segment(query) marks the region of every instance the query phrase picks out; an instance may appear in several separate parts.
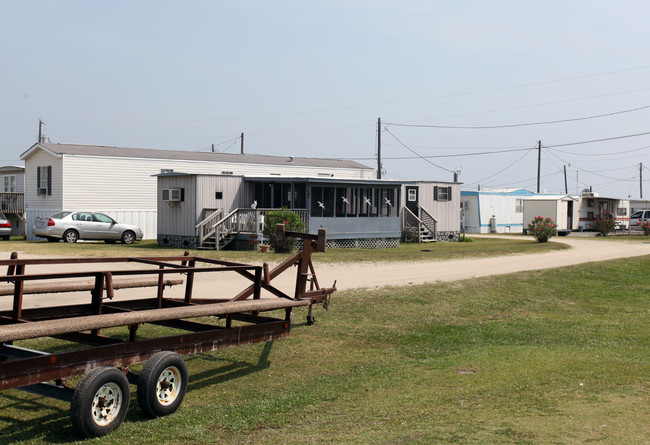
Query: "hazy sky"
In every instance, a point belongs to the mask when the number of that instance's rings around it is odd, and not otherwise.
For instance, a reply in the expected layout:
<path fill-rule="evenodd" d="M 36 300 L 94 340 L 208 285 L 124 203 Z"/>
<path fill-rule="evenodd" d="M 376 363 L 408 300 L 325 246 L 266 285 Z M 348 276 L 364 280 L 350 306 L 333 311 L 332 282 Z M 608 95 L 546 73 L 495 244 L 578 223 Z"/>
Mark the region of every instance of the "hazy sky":
<path fill-rule="evenodd" d="M 464 189 L 518 187 L 536 190 L 538 140 L 542 145 L 542 191 L 564 192 L 563 167 L 567 167 L 569 193 L 590 186 L 602 196 L 639 198 L 639 165 L 643 162 L 644 198 L 650 197 L 650 3 L 645 1 L 549 0 L 541 2 L 505 1 L 332 0 L 324 2 L 303 0 L 247 1 L 0 1 L 0 165 L 21 165 L 20 155 L 38 140 L 38 120 L 43 119 L 50 142 L 186 150 L 240 152 L 239 136 L 243 131 L 246 153 L 354 159 L 376 168 L 377 120 L 380 116 L 384 179 L 450 180 L 457 169 Z"/>

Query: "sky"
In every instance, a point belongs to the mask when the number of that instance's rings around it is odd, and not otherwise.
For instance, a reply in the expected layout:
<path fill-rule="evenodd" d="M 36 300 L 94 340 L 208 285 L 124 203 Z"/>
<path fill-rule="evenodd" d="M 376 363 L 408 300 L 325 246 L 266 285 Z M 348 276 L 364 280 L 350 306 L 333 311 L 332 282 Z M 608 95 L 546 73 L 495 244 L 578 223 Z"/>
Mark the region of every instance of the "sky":
<path fill-rule="evenodd" d="M 457 171 L 463 190 L 518 187 L 537 192 L 538 155 L 540 157 L 540 192 L 575 193 L 590 187 L 602 196 L 635 199 L 650 196 L 650 33 L 650 2 L 585 0 L 530 2 L 515 1 L 353 0 L 308 1 L 302 0 L 173 1 L 0 0 L 0 165 L 23 165 L 20 156 L 38 140 L 39 119 L 50 142 L 193 151 L 240 152 L 242 132 L 246 154 L 352 159 L 377 169 L 378 134 L 381 140 L 382 178 L 451 181 Z"/>

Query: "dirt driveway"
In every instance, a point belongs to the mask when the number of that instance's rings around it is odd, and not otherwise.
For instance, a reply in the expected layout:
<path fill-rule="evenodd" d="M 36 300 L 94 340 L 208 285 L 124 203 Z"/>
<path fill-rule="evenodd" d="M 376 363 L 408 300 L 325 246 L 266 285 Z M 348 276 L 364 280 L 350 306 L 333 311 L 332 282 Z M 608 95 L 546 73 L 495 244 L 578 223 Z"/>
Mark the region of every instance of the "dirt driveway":
<path fill-rule="evenodd" d="M 540 254 L 510 255 L 486 258 L 443 261 L 427 261 L 388 263 L 316 264 L 315 268 L 319 282 L 322 287 L 330 287 L 336 279 L 338 289 L 343 290 L 355 288 L 373 288 L 387 286 L 399 286 L 466 279 L 470 278 L 560 267 L 590 262 L 632 257 L 650 255 L 650 239 L 646 242 L 631 242 L 622 237 L 618 240 L 602 240 L 585 238 L 557 237 L 550 241 L 568 244 L 572 248 Z M 218 274 L 195 280 L 193 296 L 201 297 L 217 297 L 228 298 L 235 295 L 251 283 L 235 274 Z M 69 304 L 88 301 L 88 294 L 47 294 L 26 296 L 25 307 L 35 307 L 51 305 L 52 299 L 56 299 L 58 304 L 62 304 L 62 300 Z M 272 281 L 274 285 L 290 295 L 295 285 L 295 273 L 290 270 Z M 153 288 L 116 291 L 116 298 L 152 297 L 155 293 Z M 166 297 L 182 297 L 185 286 L 176 286 L 166 291 Z M 0 297 L 0 309 L 10 309 L 11 297 Z M 53 266 L 40 266 L 37 271 L 35 265 L 28 273 L 50 272 Z M 96 266 L 86 265 L 83 270 L 96 270 Z M 9 251 L 1 256 L 8 259 Z M 20 255 L 21 258 L 27 258 L 27 255 Z"/>

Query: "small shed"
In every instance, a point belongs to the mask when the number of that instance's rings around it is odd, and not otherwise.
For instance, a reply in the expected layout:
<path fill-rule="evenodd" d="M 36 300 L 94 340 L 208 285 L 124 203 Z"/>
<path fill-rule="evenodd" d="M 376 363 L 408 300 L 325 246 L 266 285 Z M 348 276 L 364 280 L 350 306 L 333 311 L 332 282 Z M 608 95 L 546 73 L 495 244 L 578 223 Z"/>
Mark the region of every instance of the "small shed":
<path fill-rule="evenodd" d="M 524 189 L 510 188 L 512 189 L 489 189 L 477 191 L 461 191 L 461 209 L 462 227 L 469 233 L 520 233 L 524 230 L 523 219 L 523 200 L 534 195 L 534 193 Z"/>
<path fill-rule="evenodd" d="M 524 199 L 523 222 L 525 230 L 535 217 L 551 218 L 557 225 L 557 230 L 559 235 L 566 234 L 579 228 L 580 202 L 580 197 L 573 195 L 536 195 Z"/>

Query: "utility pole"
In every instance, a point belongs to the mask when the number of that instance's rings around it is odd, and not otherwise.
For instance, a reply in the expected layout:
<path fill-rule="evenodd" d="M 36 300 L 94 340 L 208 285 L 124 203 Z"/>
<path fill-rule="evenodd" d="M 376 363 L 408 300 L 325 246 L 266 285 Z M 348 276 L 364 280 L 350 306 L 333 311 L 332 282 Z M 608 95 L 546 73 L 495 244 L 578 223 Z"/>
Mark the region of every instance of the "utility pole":
<path fill-rule="evenodd" d="M 213 144 L 211 144 L 211 150 L 214 154 L 215 150 L 215 145 Z"/>
<path fill-rule="evenodd" d="M 564 176 L 565 190 L 565 194 L 569 195 L 568 194 L 568 190 L 567 177 L 567 172 L 566 165 L 564 165 Z"/>
<path fill-rule="evenodd" d="M 640 182 L 640 197 L 642 200 L 643 196 L 642 179 L 642 175 L 643 165 L 642 163 L 639 164 Z"/>
<path fill-rule="evenodd" d="M 43 127 L 44 123 L 40 118 L 39 120 L 39 133 L 38 142 L 41 143 L 42 143 L 44 139 L 43 134 Z"/>
<path fill-rule="evenodd" d="M 541 164 L 541 141 L 542 140 L 538 141 L 538 159 L 537 178 L 537 193 L 540 193 L 540 184 Z"/>
<path fill-rule="evenodd" d="M 241 144 L 240 153 L 240 154 L 244 154 L 244 134 L 242 131 L 240 139 Z"/>
<path fill-rule="evenodd" d="M 381 141 L 381 119 L 379 116 L 377 124 L 377 179 L 381 179 Z"/>

